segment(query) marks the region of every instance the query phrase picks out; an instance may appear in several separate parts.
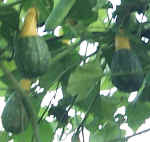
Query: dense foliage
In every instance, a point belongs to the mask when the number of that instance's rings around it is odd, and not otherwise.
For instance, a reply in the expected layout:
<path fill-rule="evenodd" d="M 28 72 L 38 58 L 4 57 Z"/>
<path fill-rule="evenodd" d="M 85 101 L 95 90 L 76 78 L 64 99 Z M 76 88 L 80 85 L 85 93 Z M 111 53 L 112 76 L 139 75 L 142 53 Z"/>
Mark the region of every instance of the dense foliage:
<path fill-rule="evenodd" d="M 150 36 L 150 0 L 121 0 L 121 4 L 115 7 L 110 1 L 106 0 L 9 0 L 5 1 L 1 0 L 0 3 L 0 96 L 5 97 L 6 105 L 4 109 L 2 118 L 5 129 L 0 131 L 0 141 L 7 142 L 11 140 L 15 142 L 29 142 L 33 141 L 40 142 L 51 142 L 58 137 L 58 141 L 64 140 L 70 133 L 72 142 L 86 141 L 84 135 L 85 129 L 90 132 L 89 141 L 92 142 L 120 142 L 128 140 L 128 136 L 125 140 L 126 131 L 120 128 L 121 125 L 126 123 L 134 132 L 150 117 L 150 82 L 150 53 L 150 46 L 149 42 Z M 23 22 L 28 10 L 33 7 L 36 8 L 38 13 L 37 24 L 41 37 L 36 38 L 30 37 L 21 41 L 19 36 L 23 25 Z M 115 35 L 119 33 L 120 29 L 124 29 L 124 34 L 129 40 L 131 49 L 124 52 L 120 51 L 116 53 L 115 46 Z M 43 107 L 41 104 L 46 95 L 48 105 Z M 132 95 L 133 91 L 137 91 L 136 96 L 132 101 L 128 101 Z M 125 112 L 116 113 L 119 107 L 125 107 Z M 29 125 L 24 128 L 24 120 L 29 120 Z M 143 15 L 141 20 L 137 19 L 138 14 Z M 108 12 L 113 9 L 112 17 Z M 113 61 L 113 71 L 112 68 L 112 61 L 115 57 L 115 64 Z M 24 77 L 27 80 L 20 84 Z M 15 125 L 17 130 L 11 130 Z M 109 93 L 103 93 L 105 89 Z M 121 80 L 117 81 L 120 76 Z M 139 76 L 136 75 L 140 72 Z"/>

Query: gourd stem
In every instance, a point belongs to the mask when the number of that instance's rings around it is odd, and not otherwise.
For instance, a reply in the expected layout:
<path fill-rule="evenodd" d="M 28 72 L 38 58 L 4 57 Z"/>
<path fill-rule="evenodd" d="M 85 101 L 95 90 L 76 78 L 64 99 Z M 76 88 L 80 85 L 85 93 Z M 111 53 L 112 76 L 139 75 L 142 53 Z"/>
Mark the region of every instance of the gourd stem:
<path fill-rule="evenodd" d="M 19 97 L 23 104 L 27 113 L 29 118 L 30 118 L 32 125 L 34 134 L 36 141 L 36 142 L 40 142 L 39 134 L 37 124 L 37 120 L 35 112 L 32 107 L 32 105 L 29 99 L 26 94 L 25 90 L 22 88 L 20 86 L 14 76 L 6 69 L 5 65 L 1 62 L 0 61 L 0 66 L 2 70 L 5 74 L 8 79 L 9 79 L 11 83 L 14 88 L 19 93 L 16 93 L 18 97 Z"/>

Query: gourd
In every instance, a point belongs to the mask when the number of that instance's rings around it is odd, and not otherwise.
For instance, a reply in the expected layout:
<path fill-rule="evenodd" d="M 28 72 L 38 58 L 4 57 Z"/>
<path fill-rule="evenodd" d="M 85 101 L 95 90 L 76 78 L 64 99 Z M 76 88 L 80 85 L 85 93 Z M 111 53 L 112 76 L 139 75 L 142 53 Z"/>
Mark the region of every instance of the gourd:
<path fill-rule="evenodd" d="M 46 72 L 49 65 L 50 54 L 46 41 L 43 40 L 42 37 L 38 36 L 37 29 L 37 12 L 35 8 L 30 8 L 28 11 L 26 18 L 25 16 L 25 21 L 20 35 L 16 42 L 15 55 L 15 61 L 19 71 L 22 73 L 23 77 L 28 78 L 35 78 L 42 75 Z"/>
<path fill-rule="evenodd" d="M 11 132 L 15 134 L 17 134 L 25 130 L 27 127 L 29 123 L 29 120 L 23 104 L 22 103 L 17 97 L 17 96 L 15 93 L 13 94 L 9 97 L 3 110 L 1 120 L 2 118 L 2 124 L 5 129 L 7 132 Z"/>
<path fill-rule="evenodd" d="M 116 34 L 115 39 L 115 51 L 112 58 L 111 68 L 112 76 L 112 83 L 120 90 L 125 92 L 129 92 L 136 91 L 141 87 L 144 77 L 142 67 L 140 62 L 138 58 L 131 48 L 130 46 L 130 42 L 128 38 L 124 33 L 123 30 L 120 30 L 120 33 Z"/>

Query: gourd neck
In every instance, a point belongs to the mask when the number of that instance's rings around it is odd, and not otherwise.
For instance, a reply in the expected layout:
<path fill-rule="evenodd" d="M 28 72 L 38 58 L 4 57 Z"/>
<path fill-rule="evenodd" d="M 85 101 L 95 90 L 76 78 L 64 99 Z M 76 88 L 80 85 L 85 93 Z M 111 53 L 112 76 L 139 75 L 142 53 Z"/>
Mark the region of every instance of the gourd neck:
<path fill-rule="evenodd" d="M 20 85 L 25 91 L 29 91 L 31 86 L 31 80 L 27 79 L 23 79 L 20 81 Z"/>
<path fill-rule="evenodd" d="M 37 30 L 37 12 L 35 8 L 30 8 L 28 11 L 27 15 L 26 15 L 24 23 L 20 36 L 23 37 L 35 36 L 38 35 Z"/>
<path fill-rule="evenodd" d="M 115 36 L 115 49 L 117 50 L 124 49 L 128 49 L 129 51 L 130 47 L 130 42 L 128 38 L 128 37 L 125 36 L 123 32 L 123 30 L 121 30 L 120 33 Z"/>

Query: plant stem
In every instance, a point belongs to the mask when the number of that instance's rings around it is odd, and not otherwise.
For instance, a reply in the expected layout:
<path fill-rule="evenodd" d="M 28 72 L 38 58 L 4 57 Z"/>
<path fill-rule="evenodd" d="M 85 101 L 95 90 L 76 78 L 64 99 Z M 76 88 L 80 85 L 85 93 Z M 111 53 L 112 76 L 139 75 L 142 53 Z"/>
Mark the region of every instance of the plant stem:
<path fill-rule="evenodd" d="M 11 83 L 14 88 L 18 93 L 15 94 L 19 97 L 23 104 L 27 113 L 29 118 L 30 118 L 32 125 L 34 134 L 36 141 L 36 142 L 40 142 L 39 133 L 38 134 L 37 120 L 36 115 L 32 107 L 32 105 L 29 99 L 26 94 L 26 93 L 22 87 L 21 89 L 21 87 L 18 83 L 14 76 L 10 73 L 2 62 L 0 62 L 0 66 L 2 70 L 5 74 L 8 79 L 9 79 Z"/>
<path fill-rule="evenodd" d="M 95 96 L 90 105 L 89 106 L 84 118 L 81 122 L 76 131 L 78 133 L 79 132 L 81 127 L 83 127 L 83 125 L 85 122 L 91 110 L 91 109 L 93 106 L 96 100 L 98 95 L 95 95 Z M 93 84 L 93 88 L 92 86 L 88 93 L 89 95 L 93 89 L 94 89 L 96 85 L 100 83 L 100 80 L 98 80 L 94 86 Z"/>

